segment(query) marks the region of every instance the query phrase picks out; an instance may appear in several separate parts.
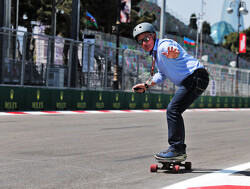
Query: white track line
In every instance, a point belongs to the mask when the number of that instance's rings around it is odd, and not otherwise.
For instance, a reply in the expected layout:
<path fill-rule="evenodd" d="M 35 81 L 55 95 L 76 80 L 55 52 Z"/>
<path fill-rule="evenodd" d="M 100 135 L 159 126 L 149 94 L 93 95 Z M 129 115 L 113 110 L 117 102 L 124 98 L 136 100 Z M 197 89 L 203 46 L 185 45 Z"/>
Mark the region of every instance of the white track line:
<path fill-rule="evenodd" d="M 229 185 L 242 186 L 250 186 L 250 180 L 248 176 L 238 176 L 231 175 L 231 174 L 245 170 L 250 169 L 250 162 L 243 164 L 218 171 L 212 173 L 189 179 L 167 187 L 162 188 L 165 189 L 187 189 L 192 187 L 196 187 L 215 186 Z"/>

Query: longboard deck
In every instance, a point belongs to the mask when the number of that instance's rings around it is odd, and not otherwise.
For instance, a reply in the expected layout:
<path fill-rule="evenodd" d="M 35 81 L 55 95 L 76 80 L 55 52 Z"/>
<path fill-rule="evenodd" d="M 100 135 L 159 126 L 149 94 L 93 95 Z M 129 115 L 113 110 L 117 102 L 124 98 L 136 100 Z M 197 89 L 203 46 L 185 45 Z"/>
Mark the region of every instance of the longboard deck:
<path fill-rule="evenodd" d="M 158 164 L 151 164 L 150 169 L 151 172 L 157 172 L 158 168 L 160 170 L 171 170 L 175 173 L 178 173 L 179 172 L 179 168 L 181 167 L 185 167 L 185 170 L 191 170 L 192 166 L 192 163 L 190 162 L 181 163 L 185 161 L 186 160 L 182 161 L 180 161 L 176 160 L 178 161 L 173 160 L 166 162 L 165 160 L 164 162 L 156 159 L 156 163 L 157 162 L 161 164 L 162 164 L 162 166 L 158 166 Z"/>

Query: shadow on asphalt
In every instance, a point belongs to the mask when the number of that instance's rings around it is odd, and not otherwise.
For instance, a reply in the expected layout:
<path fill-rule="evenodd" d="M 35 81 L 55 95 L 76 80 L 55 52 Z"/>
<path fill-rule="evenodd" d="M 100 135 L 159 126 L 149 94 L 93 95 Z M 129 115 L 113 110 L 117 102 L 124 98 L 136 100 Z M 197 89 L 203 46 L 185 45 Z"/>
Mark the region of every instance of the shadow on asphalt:
<path fill-rule="evenodd" d="M 222 170 L 220 169 L 203 169 L 197 168 L 189 170 L 185 170 L 185 168 L 181 169 L 183 168 L 180 168 L 178 173 L 173 172 L 172 169 L 166 170 L 158 170 L 157 173 L 173 174 L 185 174 L 190 173 L 205 174 L 211 173 Z"/>

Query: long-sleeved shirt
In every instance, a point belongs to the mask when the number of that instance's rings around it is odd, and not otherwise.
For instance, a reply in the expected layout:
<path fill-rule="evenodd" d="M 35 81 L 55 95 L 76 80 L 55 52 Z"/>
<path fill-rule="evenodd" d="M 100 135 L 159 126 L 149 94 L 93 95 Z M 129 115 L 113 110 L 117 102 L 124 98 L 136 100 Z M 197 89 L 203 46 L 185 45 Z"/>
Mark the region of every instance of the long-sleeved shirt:
<path fill-rule="evenodd" d="M 160 84 L 161 83 L 167 78 L 171 80 L 175 85 L 180 86 L 182 85 L 182 81 L 190 75 L 197 69 L 202 68 L 204 68 L 202 64 L 192 56 L 187 53 L 176 41 L 169 39 L 156 39 L 152 54 L 155 59 L 155 65 L 156 65 L 158 69 L 158 73 L 154 74 L 153 80 L 156 84 Z M 177 48 L 180 52 L 179 57 L 175 59 L 171 59 L 162 54 L 162 52 L 168 52 L 168 47 L 170 47 Z"/>

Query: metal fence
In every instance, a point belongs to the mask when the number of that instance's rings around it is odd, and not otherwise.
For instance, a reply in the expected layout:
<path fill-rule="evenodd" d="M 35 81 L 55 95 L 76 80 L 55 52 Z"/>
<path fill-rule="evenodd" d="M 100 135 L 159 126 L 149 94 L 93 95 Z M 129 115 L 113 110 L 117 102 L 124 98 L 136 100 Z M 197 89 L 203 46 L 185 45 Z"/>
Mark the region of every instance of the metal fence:
<path fill-rule="evenodd" d="M 49 36 L 30 33 L 4 28 L 0 29 L 0 56 L 1 74 L 0 85 L 34 86 L 39 87 L 64 88 L 72 88 L 72 80 L 74 88 L 78 88 L 94 90 L 114 90 L 131 91 L 131 89 L 137 82 L 145 82 L 149 73 L 151 65 L 151 57 L 145 52 L 126 49 L 117 49 L 110 46 L 98 43 L 92 43 L 80 41 L 74 41 L 70 39 Z M 232 68 L 203 62 L 211 74 L 211 81 L 205 94 L 209 95 L 214 92 L 216 87 L 216 95 L 225 96 L 250 96 L 250 70 Z M 160 85 L 151 88 L 149 92 L 162 92 L 170 94 L 174 93 L 177 88 L 167 79 Z M 114 79 L 118 80 L 118 89 L 114 89 Z M 116 55 L 117 51 L 119 54 L 117 63 Z"/>

